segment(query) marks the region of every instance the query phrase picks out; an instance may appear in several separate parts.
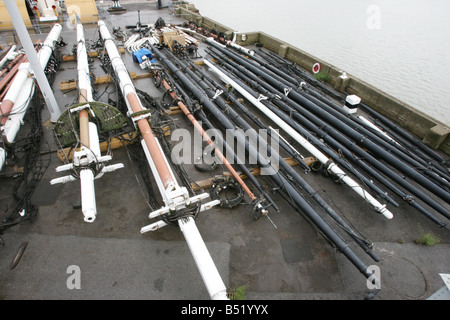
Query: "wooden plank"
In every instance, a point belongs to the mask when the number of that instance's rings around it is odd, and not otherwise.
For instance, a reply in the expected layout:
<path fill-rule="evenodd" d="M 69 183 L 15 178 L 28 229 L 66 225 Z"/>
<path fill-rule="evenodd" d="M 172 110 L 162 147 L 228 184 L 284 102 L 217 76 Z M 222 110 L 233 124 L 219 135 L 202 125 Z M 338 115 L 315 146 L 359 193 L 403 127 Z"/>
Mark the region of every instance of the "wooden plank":
<path fill-rule="evenodd" d="M 198 185 L 204 189 L 207 189 L 211 187 L 214 181 L 217 177 L 216 175 L 215 177 L 209 178 L 191 183 L 191 185 L 194 190 L 195 191 L 199 191 Z M 298 164 L 298 162 L 291 157 L 284 158 L 284 160 L 291 166 L 299 165 Z M 304 162 L 309 166 L 314 162 L 316 161 L 316 157 L 308 157 L 303 159 Z M 260 174 L 261 170 L 259 169 L 261 168 L 254 168 L 250 169 L 250 171 L 253 176 L 261 175 Z M 224 171 L 222 174 L 223 177 L 229 177 L 233 175 L 228 171 Z M 239 171 L 236 173 L 238 173 L 241 179 L 246 179 L 247 175 L 243 174 L 243 173 Z"/>
<path fill-rule="evenodd" d="M 62 82 L 58 84 L 61 91 L 66 91 L 73 90 L 77 88 L 77 82 L 74 80 L 70 80 L 72 81 L 68 81 Z M 96 85 L 99 84 L 105 84 L 113 81 L 109 75 L 104 75 L 106 76 L 102 76 L 96 77 L 94 82 Z M 137 72 L 129 72 L 130 76 L 133 80 L 146 78 L 154 76 L 153 75 L 153 73 L 137 74 L 135 73 Z"/>
<path fill-rule="evenodd" d="M 170 136 L 171 134 L 170 128 L 169 126 L 166 126 L 162 127 L 162 129 L 165 137 L 166 136 Z"/>
<path fill-rule="evenodd" d="M 135 72 L 131 72 L 130 75 L 133 80 L 137 79 L 141 79 L 146 78 L 153 77 L 153 73 L 137 74 Z"/>
<path fill-rule="evenodd" d="M 66 62 L 75 61 L 76 59 L 75 55 L 63 55 L 62 58 L 63 62 Z M 92 58 L 97 57 L 98 57 L 99 54 L 98 51 L 94 50 L 88 52 L 88 57 Z M 119 53 L 123 54 L 125 51 L 124 47 L 119 47 L 118 49 Z M 105 50 L 101 50 L 100 53 L 103 54 Z"/>
<path fill-rule="evenodd" d="M 170 110 L 165 110 L 165 112 L 167 115 L 171 115 L 183 113 L 183 111 L 177 106 L 173 106 L 168 109 Z"/>
<path fill-rule="evenodd" d="M 104 84 L 108 83 L 112 81 L 111 77 L 108 75 L 104 75 L 106 76 L 95 77 L 94 85 L 95 84 Z"/>
<path fill-rule="evenodd" d="M 194 65 L 200 66 L 205 64 L 204 60 L 203 59 L 201 60 L 194 61 Z"/>
<path fill-rule="evenodd" d="M 62 82 L 58 84 L 59 87 L 61 91 L 66 91 L 73 90 L 77 88 L 77 84 L 76 81 L 69 81 L 65 82 Z"/>
<path fill-rule="evenodd" d="M 74 150 L 71 148 L 65 148 L 57 151 L 57 154 L 59 158 L 63 163 L 65 159 L 66 156 L 71 162 Z M 134 143 L 131 141 L 123 141 L 117 138 L 112 138 L 110 144 L 111 149 L 117 149 L 123 147 L 124 144 L 127 145 Z M 134 133 L 125 134 L 123 135 L 125 139 L 132 140 L 136 137 L 137 132 L 132 132 Z M 100 143 L 100 149 L 103 153 L 104 152 L 108 150 L 108 145 L 106 141 Z"/>

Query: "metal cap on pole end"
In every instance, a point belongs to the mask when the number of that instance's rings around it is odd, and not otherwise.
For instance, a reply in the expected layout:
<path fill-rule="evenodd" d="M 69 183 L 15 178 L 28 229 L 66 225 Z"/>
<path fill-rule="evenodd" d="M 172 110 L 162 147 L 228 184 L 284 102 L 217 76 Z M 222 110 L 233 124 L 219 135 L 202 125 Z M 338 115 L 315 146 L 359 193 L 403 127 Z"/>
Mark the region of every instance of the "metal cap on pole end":
<path fill-rule="evenodd" d="M 94 209 L 92 208 L 88 208 L 90 209 L 84 210 L 83 209 L 84 221 L 90 223 L 94 222 L 96 218 L 96 214 Z"/>

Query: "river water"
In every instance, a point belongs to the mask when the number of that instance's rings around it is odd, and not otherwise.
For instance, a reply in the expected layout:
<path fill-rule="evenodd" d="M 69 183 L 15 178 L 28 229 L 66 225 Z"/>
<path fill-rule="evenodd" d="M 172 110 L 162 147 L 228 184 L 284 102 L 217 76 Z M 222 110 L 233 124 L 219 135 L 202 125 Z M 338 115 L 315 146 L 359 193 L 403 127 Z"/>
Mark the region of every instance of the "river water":
<path fill-rule="evenodd" d="M 314 0 L 221 0 L 191 0 L 201 14 L 240 32 L 263 31 L 319 58 L 376 87 L 450 127 L 450 1 L 446 0 Z"/>

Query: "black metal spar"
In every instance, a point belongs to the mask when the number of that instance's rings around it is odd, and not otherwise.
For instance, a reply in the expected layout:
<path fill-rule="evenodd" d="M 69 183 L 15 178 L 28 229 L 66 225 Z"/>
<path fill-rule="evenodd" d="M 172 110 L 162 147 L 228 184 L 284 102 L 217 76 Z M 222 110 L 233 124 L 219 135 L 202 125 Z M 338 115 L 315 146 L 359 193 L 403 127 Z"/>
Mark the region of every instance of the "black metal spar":
<path fill-rule="evenodd" d="M 260 166 L 265 167 L 268 171 L 272 170 L 272 174 L 268 174 L 275 184 L 291 198 L 298 207 L 321 231 L 336 247 L 342 253 L 346 256 L 349 260 L 366 278 L 374 279 L 374 275 L 370 272 L 362 260 L 354 253 L 346 242 L 342 238 L 321 216 L 297 190 L 285 176 L 280 172 L 271 167 L 267 160 L 261 156 L 255 146 L 250 143 L 246 145 L 248 149 L 249 154 L 253 154 L 254 157 L 261 161 Z M 237 131 L 235 126 L 215 105 L 204 92 L 203 92 L 176 66 L 159 50 L 153 45 L 152 50 L 156 55 L 174 74 L 202 105 L 208 109 L 224 128 L 234 131 L 237 136 L 241 131 Z"/>
<path fill-rule="evenodd" d="M 405 193 L 374 169 L 362 160 L 366 158 L 371 159 L 371 163 L 377 160 L 366 153 L 365 156 L 357 157 L 348 149 L 359 151 L 362 155 L 362 150 L 350 141 L 350 145 L 345 146 L 333 138 L 335 135 L 341 141 L 348 142 L 347 138 L 335 130 L 320 119 L 316 117 L 310 117 L 307 110 L 298 111 L 286 104 L 291 100 L 275 95 L 257 84 L 257 77 L 246 71 L 245 68 L 238 66 L 231 61 L 225 61 L 213 53 L 215 59 L 219 60 L 222 64 L 237 74 L 245 81 L 258 89 L 259 93 L 255 92 L 234 76 L 228 73 L 228 75 L 241 85 L 255 97 L 261 93 L 271 98 L 271 101 L 278 106 L 281 110 L 276 109 L 268 103 L 264 103 L 270 109 L 302 134 L 319 146 L 325 145 L 298 124 L 304 125 L 310 130 L 318 135 L 322 139 L 336 149 L 342 152 L 344 156 L 356 163 L 366 171 L 393 191 L 409 204 L 434 222 L 444 227 L 447 224 L 440 221 L 419 204 L 415 201 L 414 197 Z M 404 184 L 408 183 L 402 179 L 401 180 Z M 315 122 L 313 123 L 307 119 L 311 119 Z M 374 184 L 366 184 L 371 187 Z M 291 101 L 291 105 L 296 103 Z M 236 66 L 238 70 L 232 67 Z M 328 133 L 324 131 L 328 129 Z M 266 87 L 271 87 L 267 84 Z M 308 116 L 304 117 L 305 113 Z M 333 154 L 330 151 L 329 155 Z M 224 72 L 227 71 L 220 69 Z M 286 114 L 281 111 L 282 109 Z"/>
<path fill-rule="evenodd" d="M 229 50 L 220 47 L 214 44 L 214 48 L 230 57 L 242 66 L 239 70 L 247 75 L 251 74 L 253 79 L 270 91 L 280 97 L 296 111 L 313 122 L 322 129 L 326 128 L 327 132 L 362 158 L 367 160 L 372 165 L 409 191 L 415 196 L 446 217 L 450 217 L 449 211 L 436 201 L 400 176 L 373 156 L 361 149 L 353 140 L 358 142 L 364 146 L 370 145 L 372 148 L 377 150 L 376 156 L 385 155 L 385 161 L 390 164 L 395 166 L 398 170 L 414 180 L 424 187 L 438 196 L 442 197 L 444 201 L 450 197 L 450 194 L 417 172 L 406 164 L 359 133 L 344 123 L 337 121 L 333 123 L 337 126 L 341 126 L 345 131 L 339 132 L 323 120 L 330 119 L 329 114 L 318 107 L 320 114 L 313 114 L 308 108 L 304 108 L 304 104 L 314 108 L 314 104 L 291 89 L 286 95 L 284 91 L 286 87 L 275 79 L 268 75 Z M 300 104 L 297 100 L 304 102 Z M 347 136 L 343 135 L 347 132 Z M 291 99 L 292 97 L 297 99 Z"/>

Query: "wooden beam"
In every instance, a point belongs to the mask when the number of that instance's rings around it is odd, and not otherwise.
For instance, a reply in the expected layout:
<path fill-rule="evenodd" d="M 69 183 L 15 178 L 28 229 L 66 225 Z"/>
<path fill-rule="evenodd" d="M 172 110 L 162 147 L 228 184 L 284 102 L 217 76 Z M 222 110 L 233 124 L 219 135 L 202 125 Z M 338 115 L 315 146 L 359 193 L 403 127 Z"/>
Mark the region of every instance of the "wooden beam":
<path fill-rule="evenodd" d="M 172 106 L 174 107 L 170 107 L 169 110 L 165 110 L 165 113 L 168 115 L 172 115 L 182 113 L 182 110 L 177 106 Z"/>
<path fill-rule="evenodd" d="M 207 189 L 211 187 L 214 181 L 217 177 L 216 175 L 215 177 L 209 178 L 191 183 L 191 185 L 194 190 L 195 191 L 199 191 L 199 187 L 198 186 L 202 187 L 203 189 Z M 299 165 L 298 164 L 298 162 L 291 157 L 284 158 L 284 160 L 291 166 Z M 303 162 L 309 166 L 318 159 L 314 158 L 316 157 L 308 157 L 303 159 Z M 250 171 L 253 176 L 261 175 L 260 174 L 261 170 L 259 169 L 261 168 L 254 168 L 250 169 Z M 228 177 L 232 176 L 230 172 L 225 170 L 222 174 L 223 177 Z M 246 179 L 247 175 L 243 174 L 240 172 L 238 172 L 241 179 Z"/>
<path fill-rule="evenodd" d="M 134 133 L 129 133 L 123 135 L 126 140 L 121 140 L 117 138 L 112 138 L 110 144 L 111 149 L 117 149 L 123 147 L 124 143 L 126 145 L 132 144 L 137 133 L 133 132 Z M 64 163 L 66 156 L 69 161 L 73 160 L 72 159 L 73 153 L 73 148 L 65 148 L 57 151 L 57 154 L 59 158 Z M 100 143 L 100 149 L 103 153 L 104 152 L 108 150 L 108 145 L 106 141 Z M 127 140 L 131 140 L 132 141 L 127 141 Z"/>
<path fill-rule="evenodd" d="M 77 83 L 75 80 L 72 80 L 68 81 L 62 82 L 58 84 L 61 91 L 66 91 L 73 90 L 77 88 Z M 99 84 L 105 84 L 113 81 L 109 75 L 104 75 L 106 76 L 95 77 L 95 79 L 94 84 L 98 85 Z M 130 72 L 130 75 L 131 79 L 135 80 L 140 79 L 151 77 L 153 76 L 153 73 L 137 74 L 135 73 L 137 72 Z"/>
<path fill-rule="evenodd" d="M 200 66 L 205 64 L 203 59 L 199 60 L 194 61 L 194 65 Z"/>
<path fill-rule="evenodd" d="M 74 55 L 63 55 L 62 57 L 62 61 L 65 62 L 74 61 L 76 60 L 76 56 Z M 88 57 L 92 58 L 97 57 L 98 57 L 99 54 L 98 51 L 94 50 L 88 52 Z M 122 54 L 125 52 L 125 48 L 123 47 L 119 47 L 118 49 L 121 54 Z M 100 54 L 104 54 L 104 50 L 102 50 L 101 49 Z"/>

